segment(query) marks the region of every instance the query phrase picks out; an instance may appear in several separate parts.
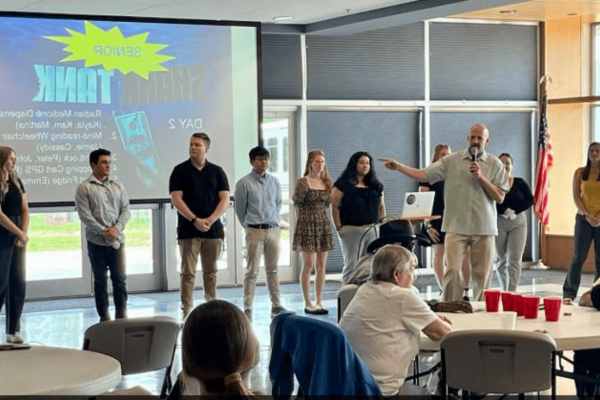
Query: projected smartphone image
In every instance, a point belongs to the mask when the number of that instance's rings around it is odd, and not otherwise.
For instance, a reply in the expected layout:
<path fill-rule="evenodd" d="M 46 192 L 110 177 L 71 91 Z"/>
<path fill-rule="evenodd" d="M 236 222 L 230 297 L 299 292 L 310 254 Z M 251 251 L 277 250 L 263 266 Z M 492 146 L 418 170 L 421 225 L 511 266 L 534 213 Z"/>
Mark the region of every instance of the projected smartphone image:
<path fill-rule="evenodd" d="M 149 127 L 145 112 L 141 111 L 115 117 L 123 147 L 127 153 L 129 153 L 137 163 L 136 168 L 138 177 L 145 187 L 152 187 L 159 183 L 160 180 L 161 170 Z"/>

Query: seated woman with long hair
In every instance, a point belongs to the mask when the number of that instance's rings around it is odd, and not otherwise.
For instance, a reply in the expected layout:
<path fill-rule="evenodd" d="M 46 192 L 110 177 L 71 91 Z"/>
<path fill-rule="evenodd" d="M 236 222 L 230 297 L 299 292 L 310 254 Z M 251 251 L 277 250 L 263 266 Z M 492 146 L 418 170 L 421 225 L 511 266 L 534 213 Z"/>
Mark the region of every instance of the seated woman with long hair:
<path fill-rule="evenodd" d="M 200 395 L 208 395 L 218 397 L 236 396 L 242 398 L 259 394 L 251 392 L 246 385 L 247 374 L 259 363 L 259 343 L 252 330 L 250 322 L 241 310 L 231 303 L 221 300 L 212 300 L 197 307 L 189 315 L 184 326 L 182 336 L 182 357 L 184 382 L 188 381 L 187 377 L 196 379 L 199 383 Z M 191 393 L 183 387 L 182 393 L 186 395 Z"/>

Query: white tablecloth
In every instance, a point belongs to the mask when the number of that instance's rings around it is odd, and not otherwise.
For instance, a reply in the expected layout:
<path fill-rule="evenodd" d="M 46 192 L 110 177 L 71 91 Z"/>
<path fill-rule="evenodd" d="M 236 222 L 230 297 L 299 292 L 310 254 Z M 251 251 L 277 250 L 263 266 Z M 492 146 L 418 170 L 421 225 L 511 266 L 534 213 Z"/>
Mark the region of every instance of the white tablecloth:
<path fill-rule="evenodd" d="M 0 351 L 0 395 L 77 395 L 94 396 L 112 389 L 121 382 L 121 368 L 119 362 L 111 357 L 98 353 L 81 350 L 50 347 L 32 346 L 32 349 L 20 350 Z"/>
<path fill-rule="evenodd" d="M 562 305 L 558 322 L 546 322 L 544 310 L 540 310 L 537 319 L 526 319 L 522 316 L 516 319 L 515 330 L 544 332 L 553 337 L 559 350 L 576 350 L 600 348 L 600 312 L 594 308 L 572 305 L 568 306 Z M 500 320 L 502 313 L 489 313 L 483 310 L 482 303 L 474 303 L 475 313 L 469 314 L 439 313 L 452 321 L 453 331 L 472 329 L 504 329 Z M 439 342 L 434 342 L 422 334 L 420 349 L 425 350 L 439 350 Z"/>

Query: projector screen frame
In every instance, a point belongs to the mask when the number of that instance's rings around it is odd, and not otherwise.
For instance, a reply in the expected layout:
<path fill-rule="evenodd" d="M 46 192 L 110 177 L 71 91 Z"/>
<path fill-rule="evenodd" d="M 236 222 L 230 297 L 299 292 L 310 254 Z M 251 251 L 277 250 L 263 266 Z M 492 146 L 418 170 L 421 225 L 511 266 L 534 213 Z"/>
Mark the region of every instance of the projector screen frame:
<path fill-rule="evenodd" d="M 32 13 L 30 12 L 0 11 L 0 18 L 45 19 L 56 20 L 97 21 L 122 23 L 149 23 L 179 25 L 195 25 L 241 27 L 254 28 L 256 46 L 255 50 L 256 58 L 256 92 L 257 96 L 256 111 L 256 137 L 250 140 L 262 144 L 262 131 L 261 127 L 263 112 L 262 79 L 261 23 L 248 21 L 215 20 L 171 18 L 153 17 L 114 16 L 87 14 Z M 30 197 L 29 208 L 71 207 L 75 205 L 74 201 L 32 201 Z M 166 196 L 154 198 L 136 198 L 130 200 L 131 204 L 163 204 L 170 203 L 171 199 Z M 228 174 L 230 186 L 234 185 L 236 177 Z M 163 191 L 169 192 L 166 186 Z M 247 155 L 243 160 L 247 163 Z M 181 161 L 186 160 L 183 156 Z M 17 147 L 15 151 L 20 152 Z"/>

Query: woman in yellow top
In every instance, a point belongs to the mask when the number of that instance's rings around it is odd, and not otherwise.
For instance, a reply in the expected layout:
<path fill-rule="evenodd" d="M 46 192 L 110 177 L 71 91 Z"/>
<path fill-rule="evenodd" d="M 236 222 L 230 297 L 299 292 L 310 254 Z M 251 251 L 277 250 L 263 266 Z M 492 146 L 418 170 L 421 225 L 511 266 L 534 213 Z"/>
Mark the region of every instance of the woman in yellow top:
<path fill-rule="evenodd" d="M 570 305 L 575 298 L 579 287 L 582 267 L 587 257 L 592 240 L 594 241 L 596 270 L 594 279 L 597 280 L 600 276 L 600 143 L 592 142 L 588 150 L 588 158 L 586 166 L 576 170 L 573 181 L 573 196 L 577 210 L 574 239 L 574 254 L 563 287 L 563 302 Z"/>

